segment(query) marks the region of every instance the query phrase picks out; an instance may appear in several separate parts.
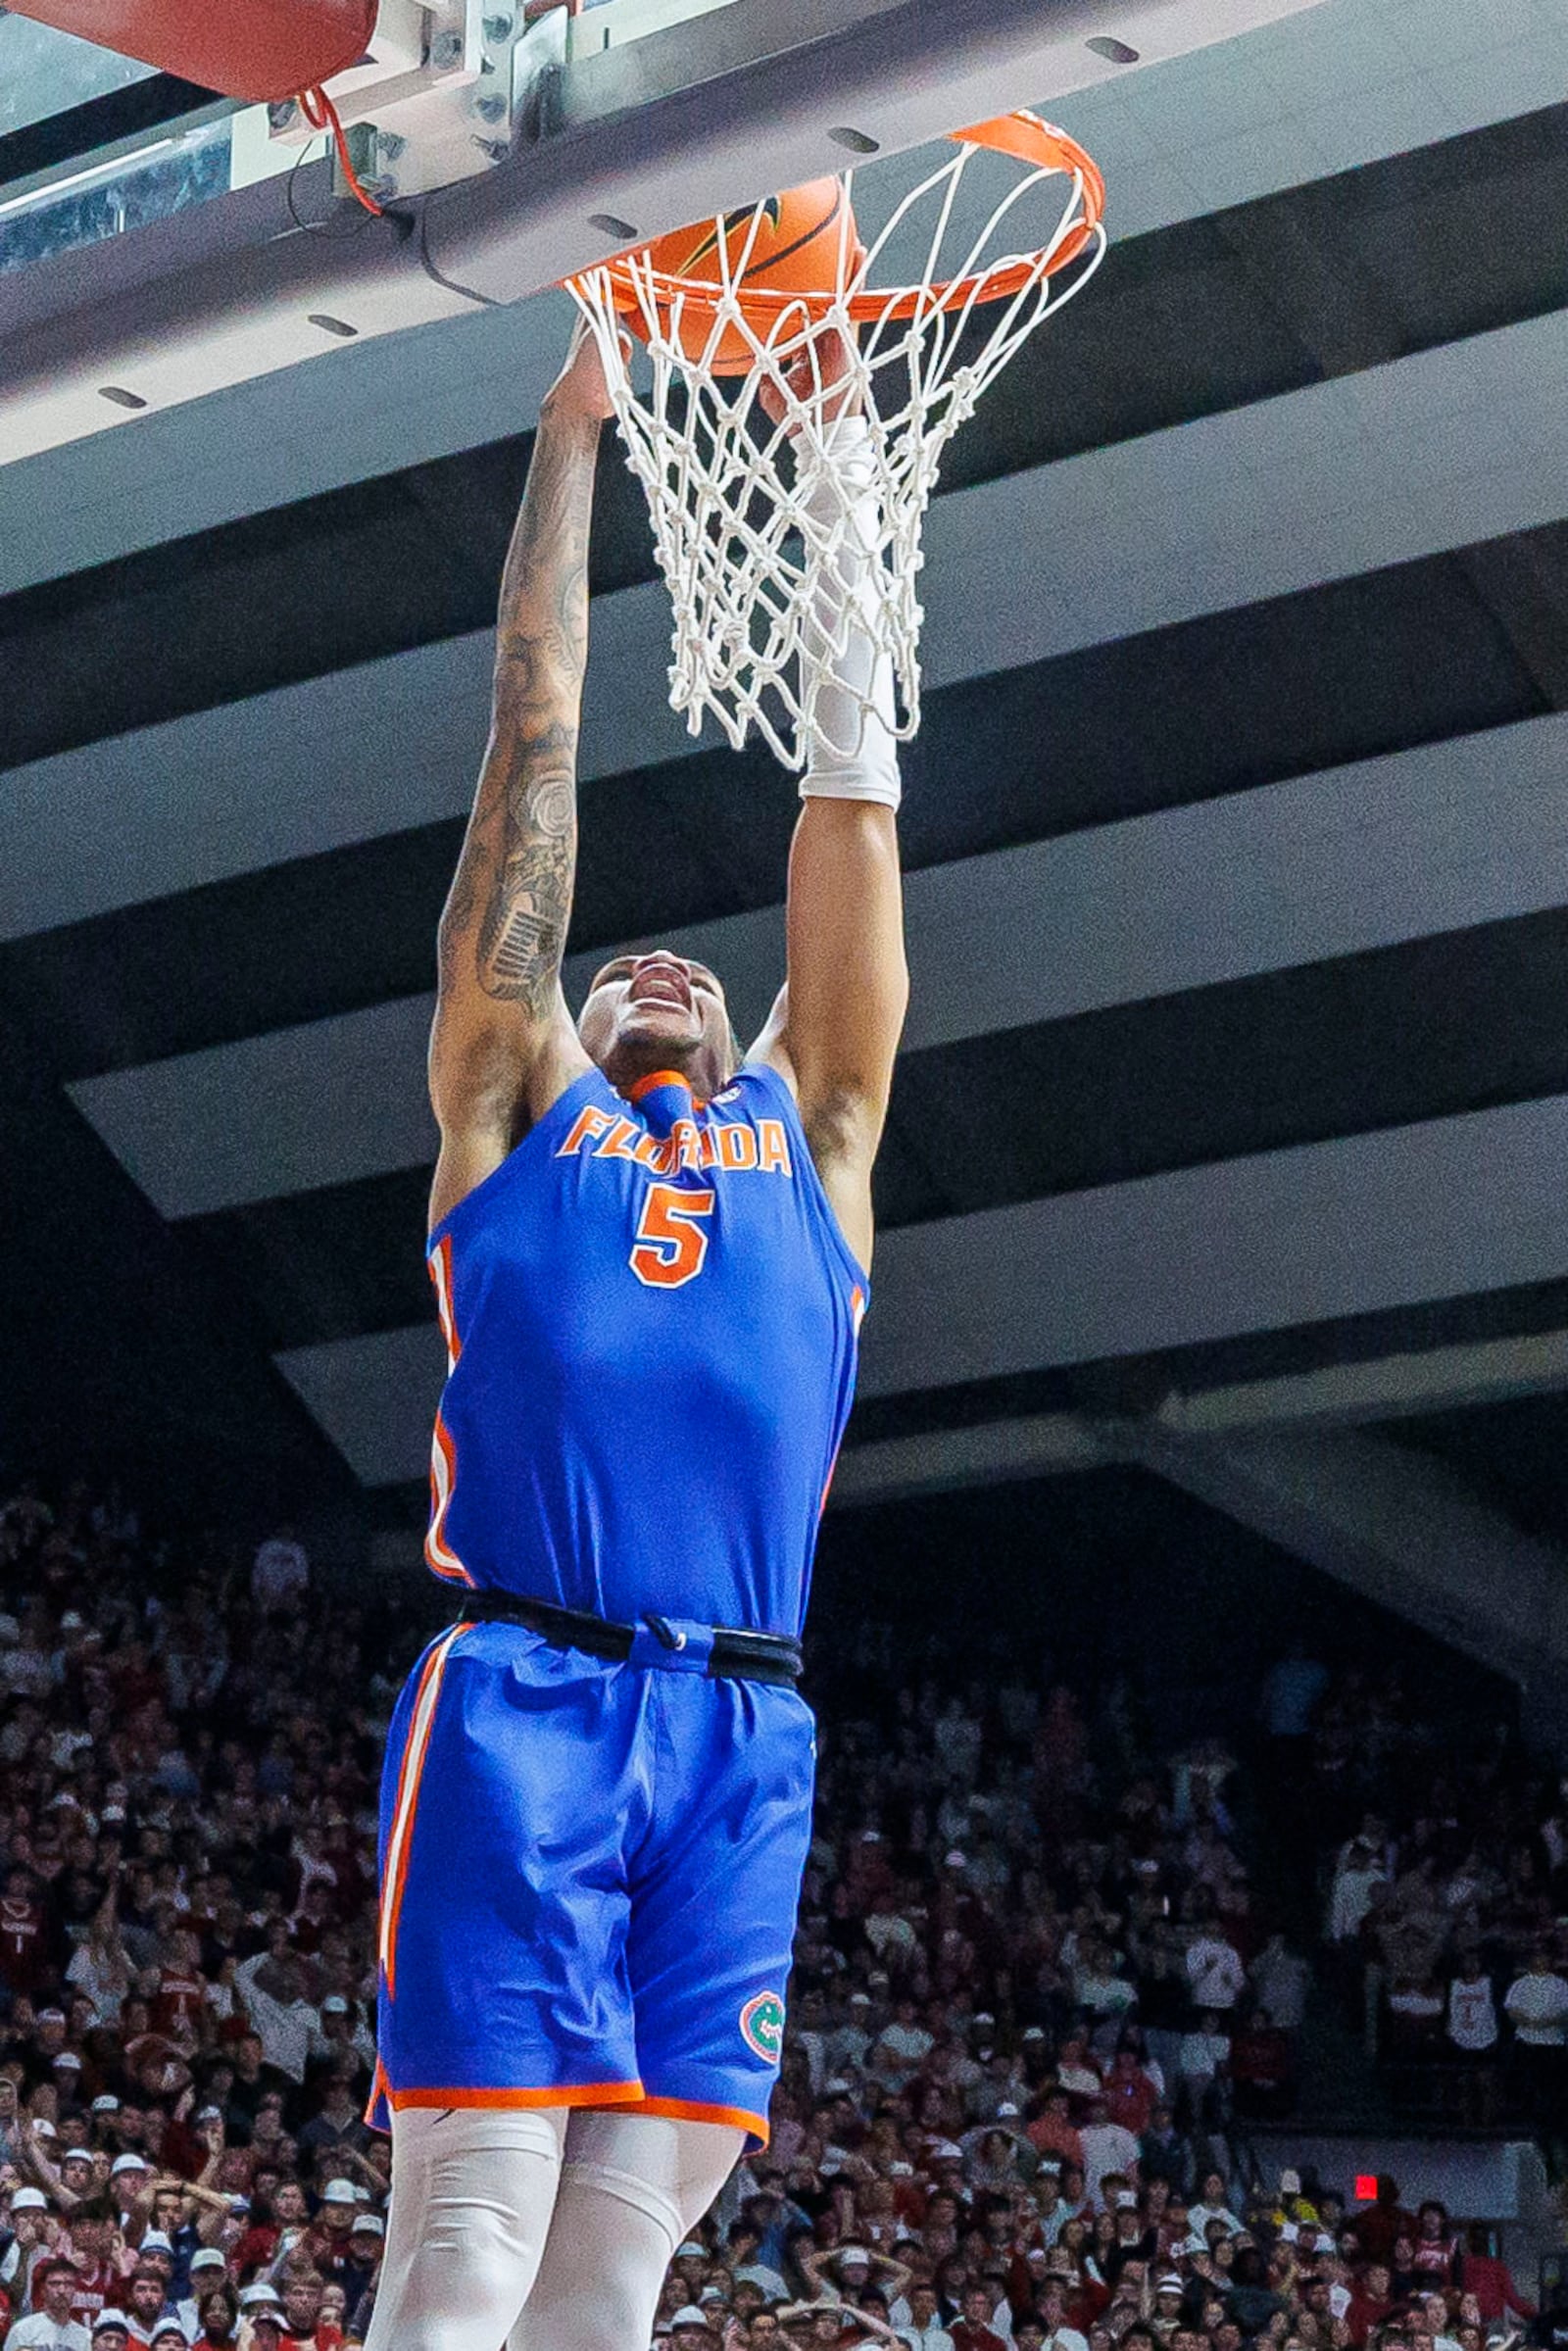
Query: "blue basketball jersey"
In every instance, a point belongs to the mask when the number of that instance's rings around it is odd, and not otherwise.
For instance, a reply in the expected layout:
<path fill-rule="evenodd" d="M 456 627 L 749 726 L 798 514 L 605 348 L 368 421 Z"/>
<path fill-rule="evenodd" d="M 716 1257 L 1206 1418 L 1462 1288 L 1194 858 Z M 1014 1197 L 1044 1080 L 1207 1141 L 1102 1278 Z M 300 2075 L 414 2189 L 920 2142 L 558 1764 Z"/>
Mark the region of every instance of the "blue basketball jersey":
<path fill-rule="evenodd" d="M 766 1065 L 747 1065 L 711 1103 L 698 1106 L 682 1079 L 661 1072 L 622 1099 L 596 1067 L 576 1080 L 506 1160 L 434 1229 L 428 1253 L 450 1363 L 432 1445 L 432 1513 L 424 1553 L 434 1573 L 458 1584 L 506 1590 L 630 1623 L 650 1612 L 790 1636 L 802 1631 L 819 1516 L 853 1396 L 858 1331 L 868 1288 L 822 1191 L 789 1087 Z"/>

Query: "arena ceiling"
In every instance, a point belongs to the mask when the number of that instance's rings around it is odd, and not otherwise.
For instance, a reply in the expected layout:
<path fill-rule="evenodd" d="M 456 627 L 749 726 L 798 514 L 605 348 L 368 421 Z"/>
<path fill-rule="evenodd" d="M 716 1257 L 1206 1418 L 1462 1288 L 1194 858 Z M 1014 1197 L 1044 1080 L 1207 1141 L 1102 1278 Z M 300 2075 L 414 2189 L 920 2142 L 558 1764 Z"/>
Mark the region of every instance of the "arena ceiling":
<path fill-rule="evenodd" d="M 928 526 L 927 722 L 906 764 L 913 1008 L 878 1184 L 882 1237 L 845 1490 L 902 1441 L 962 1437 L 976 1475 L 1005 1471 L 975 1432 L 1048 1422 L 1096 1445 L 1152 1416 L 1169 1438 L 1292 1420 L 1380 1427 L 1460 1468 L 1534 1526 L 1568 1533 L 1560 1465 L 1568 1456 L 1568 33 L 1544 1 L 1331 0 L 1321 9 L 1055 108 L 1106 169 L 1114 242 L 1098 283 L 1032 345 L 958 442 Z M 224 1491 L 359 1503 L 393 1526 L 417 1522 L 439 1359 L 419 1248 L 434 1138 L 421 1088 L 435 930 L 482 744 L 494 590 L 564 314 L 550 296 L 343 354 L 0 470 L 0 981 L 6 1415 L 18 1448 L 80 1420 Z M 775 986 L 792 786 L 766 760 L 688 741 L 661 700 L 668 624 L 637 491 L 608 446 L 596 517 L 574 973 L 616 944 L 661 936 L 708 955 L 755 1021 Z"/>

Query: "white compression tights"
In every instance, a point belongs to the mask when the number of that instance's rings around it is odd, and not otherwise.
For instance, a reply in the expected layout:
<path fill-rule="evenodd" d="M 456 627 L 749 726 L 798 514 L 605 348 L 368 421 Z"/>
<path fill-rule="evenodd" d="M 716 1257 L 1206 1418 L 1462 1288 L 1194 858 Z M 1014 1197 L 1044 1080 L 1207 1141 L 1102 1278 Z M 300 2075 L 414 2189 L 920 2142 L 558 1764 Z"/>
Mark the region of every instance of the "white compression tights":
<path fill-rule="evenodd" d="M 744 2134 L 736 2128 L 603 2110 L 410 2109 L 394 2119 L 391 2209 L 386 2253 L 367 2351 L 646 2351 L 664 2276 L 673 2251 L 713 2202 L 740 2154 Z"/>

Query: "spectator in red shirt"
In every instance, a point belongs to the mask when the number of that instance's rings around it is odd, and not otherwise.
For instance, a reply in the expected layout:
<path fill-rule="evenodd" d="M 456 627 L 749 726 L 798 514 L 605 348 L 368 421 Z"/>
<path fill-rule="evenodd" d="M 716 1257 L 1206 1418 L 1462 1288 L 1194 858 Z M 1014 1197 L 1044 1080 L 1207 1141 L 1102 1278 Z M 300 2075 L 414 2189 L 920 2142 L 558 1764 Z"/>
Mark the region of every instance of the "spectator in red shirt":
<path fill-rule="evenodd" d="M 323 2282 L 313 2271 L 304 2271 L 286 2276 L 280 2287 L 284 2324 L 282 2331 L 283 2351 L 337 2351 L 343 2339 L 341 2327 L 321 2321 Z"/>
<path fill-rule="evenodd" d="M 1449 2222 L 1446 2208 L 1441 2201 L 1430 2199 L 1421 2204 L 1417 2217 L 1417 2227 L 1412 2266 L 1423 2285 L 1428 2289 L 1446 2290 L 1453 2282 L 1459 2252 L 1459 2240 Z"/>
<path fill-rule="evenodd" d="M 1512 2314 L 1531 2322 L 1539 2316 L 1537 2307 L 1519 2291 L 1506 2261 L 1491 2252 L 1490 2233 L 1484 2225 L 1472 2225 L 1461 2260 L 1459 2281 L 1465 2294 L 1474 2295 L 1482 2319 L 1491 2325 Z"/>
<path fill-rule="evenodd" d="M 1260 2010 L 1233 2035 L 1230 2062 L 1230 2075 L 1239 2111 L 1263 2118 L 1288 2113 L 1294 2098 L 1295 2056 L 1292 2035 L 1273 2025 L 1267 2011 Z"/>
<path fill-rule="evenodd" d="M 177 1930 L 170 1938 L 169 1947 L 159 1973 L 158 1987 L 150 2004 L 150 2027 L 154 2033 L 179 2042 L 188 2034 L 199 2033 L 208 2004 L 208 1986 L 201 1968 L 202 1948 L 200 1935 L 188 1929 Z"/>
<path fill-rule="evenodd" d="M 330 2269 L 336 2255 L 346 2252 L 350 2233 L 357 2214 L 358 2199 L 352 2182 L 342 2178 L 328 2180 L 321 2193 L 320 2206 L 303 2243 L 317 2269 L 324 2274 Z"/>
<path fill-rule="evenodd" d="M 1361 2278 L 1354 2286 L 1345 2316 L 1349 2342 L 1359 2351 L 1367 2342 L 1373 2328 L 1382 2327 L 1394 2310 L 1391 2273 L 1386 2263 L 1374 2262 L 1368 2264 Z"/>
<path fill-rule="evenodd" d="M 950 2328 L 956 2351 L 1008 2351 L 1005 2342 L 993 2328 L 991 2322 L 995 2312 L 997 2298 L 988 2285 L 972 2284 L 963 2289 L 961 2305 L 962 2315 L 954 2321 Z"/>
<path fill-rule="evenodd" d="M 1140 2137 L 1147 2129 L 1159 2096 L 1155 2085 L 1141 2066 L 1135 2049 L 1125 2043 L 1119 2045 L 1104 2080 L 1104 2091 L 1107 2119 Z"/>
<path fill-rule="evenodd" d="M 1027 2127 L 1026 2135 L 1039 2154 L 1056 2156 L 1064 2163 L 1083 2166 L 1083 2146 L 1079 2131 L 1070 2119 L 1070 2098 L 1065 2088 L 1054 2083 L 1045 2090 L 1041 2111 Z"/>
<path fill-rule="evenodd" d="M 1397 2182 L 1387 2175 L 1379 2177 L 1375 2201 L 1358 2209 L 1349 2216 L 1348 2223 L 1363 2260 L 1387 2265 L 1392 2262 L 1396 2242 L 1400 2235 L 1416 2236 L 1415 2218 L 1400 2206 Z"/>
<path fill-rule="evenodd" d="M 232 2254 L 235 2273 L 246 2283 L 262 2269 L 270 2265 L 279 2247 L 279 2240 L 285 2230 L 293 2230 L 296 2240 L 304 2234 L 309 2216 L 304 2190 L 296 2180 L 283 2180 L 269 2200 L 257 2196 L 249 2225 Z"/>
<path fill-rule="evenodd" d="M 74 2275 L 72 2293 L 72 2317 L 89 2327 L 103 2306 L 117 2302 L 122 2274 L 112 2257 L 111 2247 L 115 2229 L 114 2210 L 108 2199 L 88 2198 L 73 2208 L 67 2223 L 68 2242 L 61 2250 L 62 2258 L 69 2259 Z"/>

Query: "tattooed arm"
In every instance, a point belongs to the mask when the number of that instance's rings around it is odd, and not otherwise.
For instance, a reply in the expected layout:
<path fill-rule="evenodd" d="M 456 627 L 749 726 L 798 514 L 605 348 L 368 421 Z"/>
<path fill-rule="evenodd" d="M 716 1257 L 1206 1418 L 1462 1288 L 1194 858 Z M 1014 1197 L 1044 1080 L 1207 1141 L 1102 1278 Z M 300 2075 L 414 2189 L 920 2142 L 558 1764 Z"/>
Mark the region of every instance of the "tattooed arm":
<path fill-rule="evenodd" d="M 442 1139 L 430 1211 L 432 1225 L 490 1173 L 588 1063 L 564 1001 L 560 973 L 571 905 L 576 844 L 575 764 L 588 623 L 587 553 L 598 439 L 609 405 L 593 345 L 579 336 L 561 377 L 543 404 L 523 501 L 508 556 L 501 592 L 492 724 L 484 763 L 458 868 L 440 924 L 438 1004 L 429 1055 L 430 1093 Z"/>

